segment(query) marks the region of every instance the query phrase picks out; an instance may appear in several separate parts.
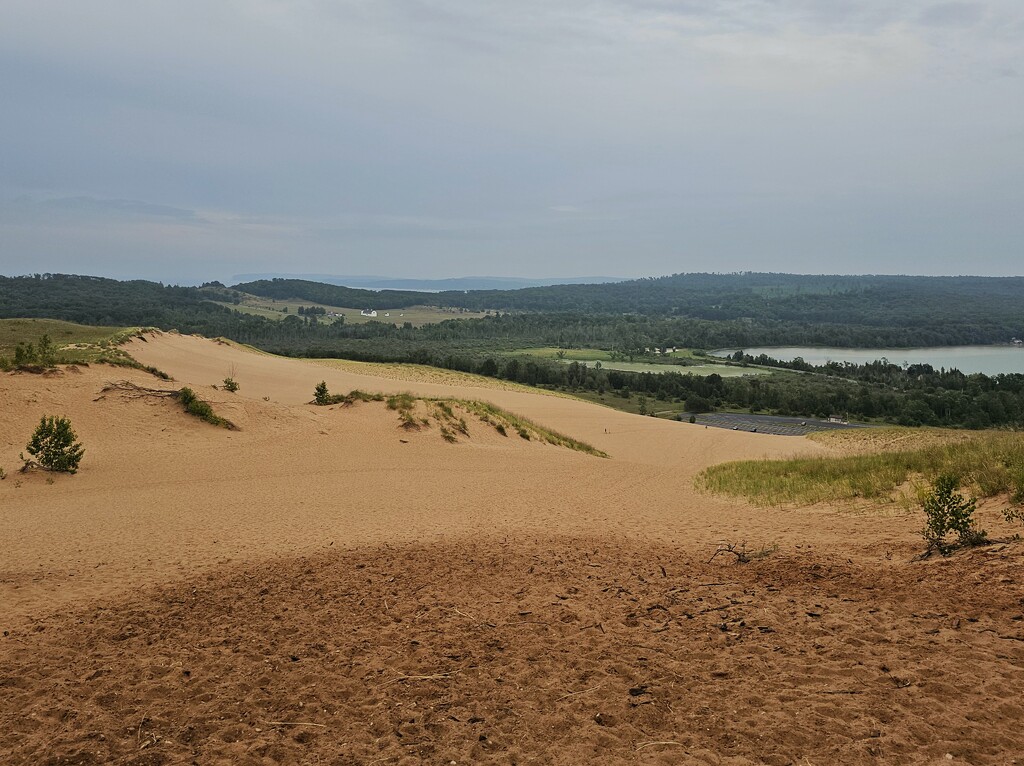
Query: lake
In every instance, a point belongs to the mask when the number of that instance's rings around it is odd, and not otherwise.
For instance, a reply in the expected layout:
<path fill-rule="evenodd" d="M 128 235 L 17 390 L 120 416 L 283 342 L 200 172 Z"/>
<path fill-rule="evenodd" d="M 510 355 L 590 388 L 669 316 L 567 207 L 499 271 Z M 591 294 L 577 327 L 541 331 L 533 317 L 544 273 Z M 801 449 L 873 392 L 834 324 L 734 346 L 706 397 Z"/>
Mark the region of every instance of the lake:
<path fill-rule="evenodd" d="M 1024 373 L 1024 348 L 1006 345 L 895 349 L 861 349 L 794 347 L 754 347 L 741 349 L 746 353 L 755 357 L 763 353 L 781 361 L 790 361 L 799 356 L 811 365 L 821 365 L 831 361 L 863 364 L 884 358 L 897 365 L 925 363 L 930 364 L 935 368 L 957 369 L 966 374 L 978 372 L 988 375 L 1003 373 Z M 714 351 L 713 356 L 724 357 L 736 352 L 736 348 Z"/>

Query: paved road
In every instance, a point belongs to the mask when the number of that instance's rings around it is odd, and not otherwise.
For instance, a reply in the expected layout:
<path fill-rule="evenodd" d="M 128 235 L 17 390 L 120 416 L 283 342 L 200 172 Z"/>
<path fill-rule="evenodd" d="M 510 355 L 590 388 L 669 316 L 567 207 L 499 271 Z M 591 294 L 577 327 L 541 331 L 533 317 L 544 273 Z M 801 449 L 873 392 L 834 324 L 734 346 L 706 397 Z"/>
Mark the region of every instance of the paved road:
<path fill-rule="evenodd" d="M 837 423 L 804 418 L 734 413 L 706 413 L 696 415 L 696 422 L 710 427 L 723 428 L 778 435 L 800 436 L 819 431 L 872 427 L 862 424 Z M 689 414 L 682 414 L 681 419 L 688 420 Z"/>

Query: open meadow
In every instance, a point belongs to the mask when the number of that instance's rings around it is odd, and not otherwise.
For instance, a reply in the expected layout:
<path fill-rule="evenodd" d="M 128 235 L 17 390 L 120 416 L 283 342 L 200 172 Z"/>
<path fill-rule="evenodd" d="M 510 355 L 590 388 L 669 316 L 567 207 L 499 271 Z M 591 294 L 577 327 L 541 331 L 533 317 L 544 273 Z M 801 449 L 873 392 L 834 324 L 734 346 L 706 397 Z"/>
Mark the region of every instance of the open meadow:
<path fill-rule="evenodd" d="M 66 366 L 46 373 L 0 372 L 0 516 L 0 760 L 5 764 L 464 764 L 833 764 L 1013 764 L 1024 755 L 1024 547 L 1000 512 L 1009 497 L 996 491 L 977 511 L 995 544 L 921 560 L 920 511 L 884 498 L 767 502 L 750 492 L 710 491 L 708 478 L 728 462 L 850 460 L 905 443 L 898 432 L 813 439 L 733 431 L 646 417 L 476 376 L 391 365 L 285 359 L 222 341 L 154 331 L 123 346 L 137 361 L 171 376 L 100 364 Z M 18 473 L 19 455 L 41 415 L 67 415 L 86 450 L 78 474 Z M 186 413 L 179 392 L 185 386 L 235 428 L 219 427 Z M 930 465 L 920 456 L 896 488 Z M 312 403 L 321 380 L 335 403 Z M 946 436 L 912 448 L 946 450 Z"/>
<path fill-rule="evenodd" d="M 289 316 L 298 316 L 299 307 L 312 307 L 323 308 L 326 313 L 317 317 L 319 321 L 331 323 L 340 317 L 344 322 L 357 324 L 373 321 L 402 325 L 407 322 L 417 327 L 428 324 L 454 319 L 481 318 L 487 314 L 480 312 L 432 306 L 413 306 L 402 308 L 378 310 L 376 316 L 363 316 L 361 307 L 345 307 L 328 305 L 306 300 L 278 300 L 251 295 L 246 295 L 240 303 L 219 302 L 219 304 L 236 311 L 278 321 L 282 320 Z"/>

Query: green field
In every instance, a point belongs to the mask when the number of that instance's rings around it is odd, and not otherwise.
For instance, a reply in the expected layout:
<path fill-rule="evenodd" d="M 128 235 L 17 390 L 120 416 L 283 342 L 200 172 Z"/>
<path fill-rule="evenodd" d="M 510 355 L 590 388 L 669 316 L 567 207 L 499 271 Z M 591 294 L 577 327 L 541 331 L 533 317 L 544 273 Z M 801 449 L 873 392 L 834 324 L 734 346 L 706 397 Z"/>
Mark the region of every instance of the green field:
<path fill-rule="evenodd" d="M 109 347 L 116 344 L 125 334 L 132 332 L 128 328 L 81 325 L 57 320 L 41 319 L 1 319 L 0 324 L 0 357 L 12 357 L 16 346 L 20 343 L 29 343 L 36 344 L 44 335 L 48 335 L 52 343 L 60 353 L 61 357 L 73 361 L 89 361 L 109 352 Z"/>
<path fill-rule="evenodd" d="M 676 372 L 685 374 L 704 375 L 717 374 L 723 377 L 747 375 L 767 374 L 771 372 L 762 368 L 732 366 L 713 362 L 688 364 L 674 364 L 668 361 L 663 363 L 623 360 L 621 354 L 600 349 L 559 349 L 551 347 L 519 349 L 510 353 L 560 361 L 564 363 L 579 362 L 591 366 L 599 362 L 603 369 L 630 372 L 644 372 L 657 373 Z M 666 356 L 667 358 L 701 360 L 689 350 L 680 350 Z"/>
<path fill-rule="evenodd" d="M 362 316 L 359 308 L 333 306 L 298 300 L 277 300 L 255 296 L 246 296 L 240 304 L 217 301 L 220 305 L 244 313 L 261 316 L 273 320 L 282 320 L 289 316 L 298 316 L 298 307 L 303 306 L 308 307 L 313 306 L 322 307 L 329 313 L 341 314 L 344 318 L 345 323 L 354 324 L 376 321 L 399 325 L 408 322 L 417 327 L 450 319 L 471 318 L 479 318 L 487 315 L 482 312 L 473 312 L 427 306 L 415 306 L 406 308 L 378 310 L 376 318 Z M 332 323 L 335 319 L 321 314 L 317 318 L 320 323 Z"/>

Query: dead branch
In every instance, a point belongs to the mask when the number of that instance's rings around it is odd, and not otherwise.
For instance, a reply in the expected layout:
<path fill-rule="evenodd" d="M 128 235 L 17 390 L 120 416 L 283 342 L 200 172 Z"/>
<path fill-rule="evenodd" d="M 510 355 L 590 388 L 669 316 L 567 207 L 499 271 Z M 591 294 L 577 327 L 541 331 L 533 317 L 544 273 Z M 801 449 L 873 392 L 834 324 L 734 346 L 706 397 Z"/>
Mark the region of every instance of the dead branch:
<path fill-rule="evenodd" d="M 731 554 L 736 557 L 736 563 L 747 563 L 751 560 L 746 548 L 745 542 L 743 543 L 720 543 L 713 554 L 706 563 L 710 564 L 718 556 L 722 554 Z"/>
<path fill-rule="evenodd" d="M 261 721 L 267 725 L 284 726 L 312 726 L 316 727 L 327 728 L 326 724 L 314 723 L 316 722 L 294 721 Z"/>
<path fill-rule="evenodd" d="M 179 390 L 155 389 L 140 386 L 129 381 L 124 380 L 115 382 L 109 382 L 101 389 L 101 393 L 116 391 L 129 398 L 157 397 L 160 398 L 177 398 L 180 394 Z"/>
<path fill-rule="evenodd" d="M 636 751 L 638 751 L 651 746 L 684 746 L 683 743 L 672 741 L 652 741 L 648 742 L 642 743 L 636 747 Z"/>

